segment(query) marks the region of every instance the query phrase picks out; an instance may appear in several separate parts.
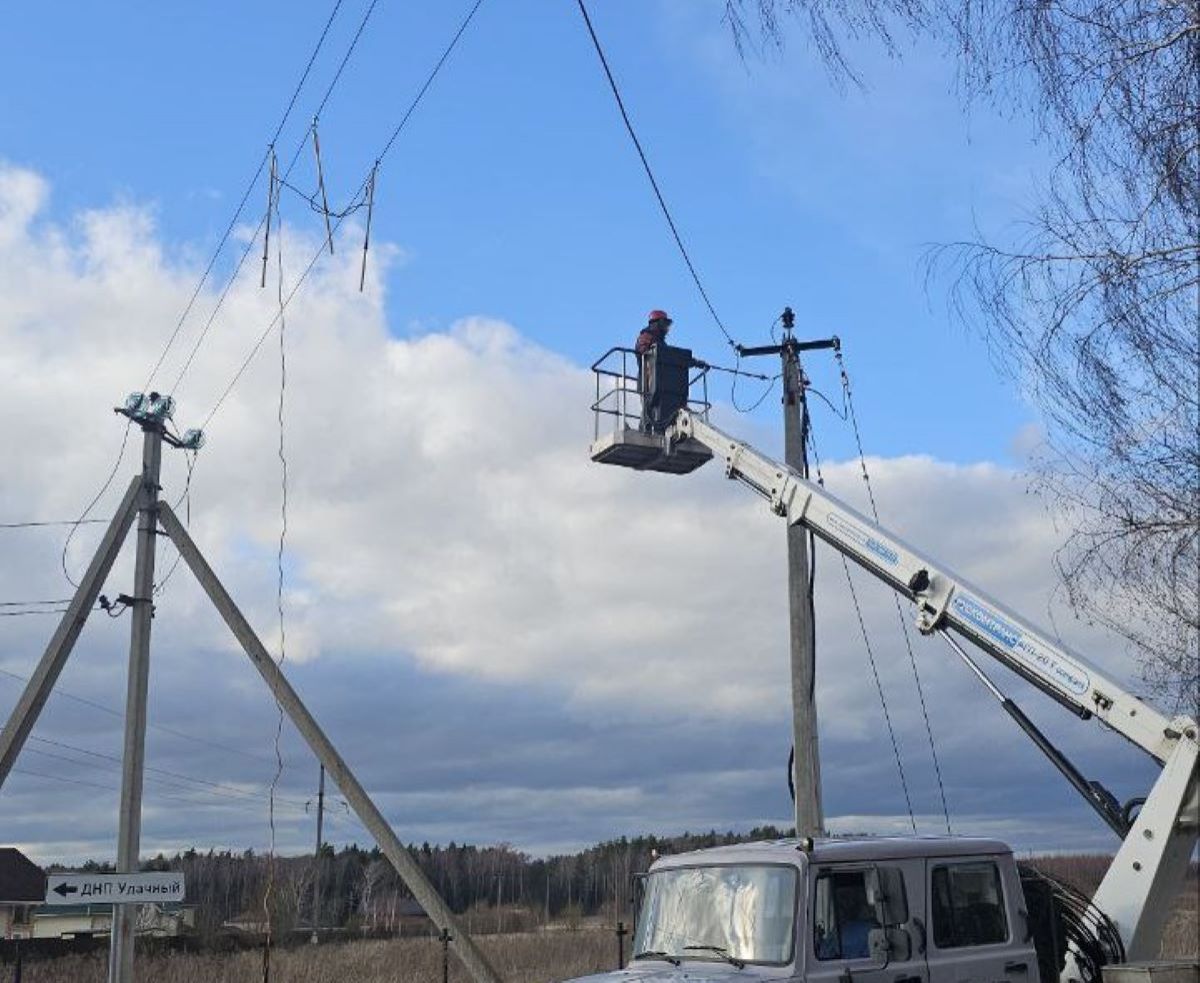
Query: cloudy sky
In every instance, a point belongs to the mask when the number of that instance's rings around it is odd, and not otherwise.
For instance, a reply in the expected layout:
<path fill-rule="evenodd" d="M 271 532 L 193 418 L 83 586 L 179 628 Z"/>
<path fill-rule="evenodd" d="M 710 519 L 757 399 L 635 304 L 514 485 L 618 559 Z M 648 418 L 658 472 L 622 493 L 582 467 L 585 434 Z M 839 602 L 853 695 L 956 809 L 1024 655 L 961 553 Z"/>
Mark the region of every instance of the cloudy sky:
<path fill-rule="evenodd" d="M 358 289 L 365 214 L 350 215 L 286 311 L 285 441 L 289 470 L 285 596 L 287 673 L 405 840 L 504 842 L 544 854 L 623 834 L 789 822 L 785 768 L 789 735 L 783 523 L 711 465 L 687 478 L 627 473 L 590 464 L 592 360 L 612 344 L 627 344 L 650 306 L 672 311 L 677 339 L 718 364 L 730 358 L 663 226 L 572 4 L 489 0 L 379 171 L 366 290 Z M 905 45 L 901 60 L 857 51 L 865 88 L 838 89 L 798 36 L 781 51 L 738 60 L 714 2 L 607 0 L 593 12 L 635 119 L 715 304 L 739 342 L 760 344 L 784 303 L 796 308 L 801 336 L 841 336 L 884 522 L 1066 640 L 1119 679 L 1135 673 L 1120 645 L 1073 620 L 1055 595 L 1052 556 L 1063 535 L 1021 471 L 1039 433 L 1036 413 L 946 312 L 943 284 L 924 285 L 920 260 L 928 244 L 1017 229 L 1045 163 L 1029 122 L 958 101 L 952 64 L 936 50 Z M 142 385 L 186 309 L 330 12 L 326 3 L 253 5 L 22 8 L 9 22 L 0 50 L 0 523 L 76 518 L 115 466 L 126 432 L 110 408 Z M 278 649 L 275 554 L 280 522 L 276 247 L 288 292 L 321 245 L 324 224 L 295 191 L 283 192 L 267 290 L 258 286 L 265 184 L 260 180 L 152 382 L 176 395 L 180 428 L 203 422 L 258 339 L 264 344 L 210 422 L 190 487 L 191 530 L 268 645 Z M 144 850 L 267 845 L 266 788 L 273 770 L 274 703 L 183 568 L 160 593 L 154 626 Z M 910 820 L 840 561 L 822 547 L 818 579 L 818 691 L 826 811 L 836 831 L 945 830 L 930 752 L 895 608 L 888 593 L 854 574 L 898 738 L 916 819 Z M 113 856 L 128 619 L 93 618 L 0 799 L 0 838 L 44 861 Z M 1023 849 L 1111 849 L 1114 840 L 939 643 L 915 641 L 954 831 L 1001 834 Z M 467 7 L 380 2 L 320 119 L 332 205 L 348 202 Z M 1007 679 L 1039 724 L 1122 798 L 1143 791 L 1152 773 L 1142 755 Z M 0 528 L 0 602 L 69 597 L 61 561 L 65 527 Z M 344 2 L 278 143 L 285 160 L 301 146 L 293 185 L 316 186 L 305 131 L 369 4 Z M 285 726 L 277 837 L 281 850 L 309 847 L 317 763 Z M 54 625 L 50 616 L 0 618 L 0 711 L 8 712 Z M 740 414 L 760 391 L 720 383 L 714 421 L 778 452 L 778 398 Z M 817 403 L 816 429 L 830 487 L 859 504 L 863 485 L 846 424 Z M 134 433 L 94 515 L 109 513 L 137 464 Z M 103 528 L 84 525 L 65 553 L 67 571 L 78 578 Z M 333 842 L 366 841 L 335 795 L 327 829 Z M 165 459 L 165 494 L 175 501 L 185 487 L 185 460 L 175 451 Z M 816 386 L 838 401 L 835 367 L 815 355 L 807 366 Z M 130 591 L 132 561 L 126 549 L 105 590 Z M 250 259 L 218 307 L 242 250 Z"/>

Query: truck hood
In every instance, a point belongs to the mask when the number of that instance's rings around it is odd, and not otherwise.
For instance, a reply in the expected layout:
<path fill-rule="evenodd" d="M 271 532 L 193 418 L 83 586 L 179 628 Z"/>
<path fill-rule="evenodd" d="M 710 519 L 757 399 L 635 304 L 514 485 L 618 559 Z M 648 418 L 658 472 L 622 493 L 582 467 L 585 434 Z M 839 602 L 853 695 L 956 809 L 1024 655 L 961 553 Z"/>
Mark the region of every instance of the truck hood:
<path fill-rule="evenodd" d="M 624 969 L 577 978 L 564 983 L 685 983 L 767 983 L 771 981 L 792 979 L 791 972 L 785 967 L 748 967 L 739 969 L 729 964 L 703 961 L 689 961 L 678 967 L 658 960 L 645 960 Z"/>

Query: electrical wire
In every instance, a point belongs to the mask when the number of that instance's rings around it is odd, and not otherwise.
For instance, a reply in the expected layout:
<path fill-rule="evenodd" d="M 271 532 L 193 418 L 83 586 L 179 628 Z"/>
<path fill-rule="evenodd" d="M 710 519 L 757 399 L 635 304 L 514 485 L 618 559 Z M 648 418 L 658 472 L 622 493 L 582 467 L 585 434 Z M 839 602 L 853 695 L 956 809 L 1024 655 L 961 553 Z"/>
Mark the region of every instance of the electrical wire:
<path fill-rule="evenodd" d="M 120 467 L 127 447 L 132 424 L 132 420 L 127 420 L 123 436 L 116 459 L 108 475 L 97 492 L 85 508 L 79 518 L 73 524 L 63 544 L 60 559 L 61 568 L 66 579 L 72 586 L 78 588 L 79 584 L 73 578 L 67 568 L 67 554 L 71 543 L 80 525 L 85 521 L 92 510 L 111 485 Z"/>
<path fill-rule="evenodd" d="M 149 765 L 145 765 L 143 770 L 154 775 L 163 776 L 161 780 L 174 779 L 203 786 L 221 794 L 260 801 L 266 798 L 265 790 L 252 790 L 193 776 L 180 772 Z M 119 756 L 77 746 L 67 742 L 30 734 L 29 741 L 84 755 L 119 767 L 123 766 L 123 759 Z M 277 801 L 286 806 L 303 810 L 305 805 L 301 800 L 277 797 Z M 59 755 L 53 755 L 49 752 L 37 751 L 36 753 L 54 756 L 73 763 L 84 765 L 89 763 Z"/>
<path fill-rule="evenodd" d="M 1071 885 L 1030 863 L 1019 863 L 1018 869 L 1029 907 L 1030 923 L 1043 931 L 1049 928 L 1046 944 L 1035 945 L 1043 978 L 1052 978 L 1062 971 L 1069 951 L 1084 983 L 1100 983 L 1103 977 L 1102 966 L 1126 962 L 1126 953 L 1120 934 L 1112 920 L 1092 902 L 1088 896 Z M 1040 896 L 1041 892 L 1030 890 L 1030 881 L 1041 884 L 1051 897 L 1049 906 Z"/>
<path fill-rule="evenodd" d="M 737 401 L 737 386 L 738 376 L 745 374 L 739 370 L 732 382 L 730 394 L 731 404 L 736 411 L 744 414 L 752 412 L 768 398 L 775 389 L 775 385 L 781 377 L 782 372 L 771 377 L 766 377 L 768 385 L 753 403 L 746 406 L 739 405 Z M 740 366 L 740 355 L 738 362 Z"/>
<path fill-rule="evenodd" d="M 744 414 L 752 412 L 760 406 L 773 391 L 775 383 L 782 377 L 782 373 L 777 373 L 773 376 L 760 375 L 759 378 L 770 383 L 759 397 L 751 405 L 744 407 L 739 405 L 737 399 L 737 384 L 739 375 L 751 376 L 752 374 L 740 369 L 742 357 L 740 348 L 735 345 L 737 373 L 731 382 L 730 397 L 731 404 L 736 411 Z M 770 326 L 769 331 L 773 344 L 776 340 L 776 328 L 782 318 L 782 314 L 776 317 Z"/>
<path fill-rule="evenodd" d="M 190 489 L 198 451 L 194 451 L 189 454 L 185 451 L 187 474 L 184 490 L 174 504 L 173 509 L 178 509 L 181 502 L 185 503 L 185 518 L 184 525 L 185 529 L 190 529 L 191 507 Z M 161 596 L 182 560 L 182 554 L 176 551 L 176 556 L 171 566 L 163 578 L 153 589 L 153 596 Z"/>
<path fill-rule="evenodd" d="M 153 380 L 178 336 L 197 299 L 244 210 L 245 206 L 269 159 L 269 149 L 263 155 L 215 249 L 203 273 L 167 341 L 152 368 L 143 387 L 143 391 L 148 391 Z M 344 0 L 337 0 L 312 51 L 296 86 L 269 142 L 272 147 L 278 139 L 292 112 L 337 14 Z"/>
<path fill-rule="evenodd" d="M 284 290 L 284 268 L 282 250 L 282 233 L 277 238 L 277 301 L 278 305 L 280 374 L 277 413 L 279 436 L 277 452 L 281 470 L 280 530 L 277 554 L 277 584 L 276 597 L 280 640 L 278 665 L 281 669 L 286 659 L 286 624 L 284 606 L 284 554 L 287 534 L 288 464 L 285 449 L 285 407 L 287 383 L 286 346 L 286 324 Z M 272 930 L 270 904 L 275 885 L 276 803 L 276 789 L 283 770 L 283 762 L 280 746 L 284 721 L 284 710 L 281 703 L 276 699 L 277 720 L 274 738 L 274 751 L 276 766 L 270 786 L 268 804 L 269 846 L 267 856 L 267 881 L 263 902 L 267 928 L 264 941 L 263 964 L 263 981 L 267 983 L 269 976 Z M 278 228 L 282 231 L 282 219 L 279 201 L 282 188 L 276 191 L 274 205 Z"/>
<path fill-rule="evenodd" d="M 46 527 L 69 526 L 106 523 L 110 520 L 100 519 L 85 519 L 81 520 L 51 520 L 0 522 L 0 529 L 18 529 Z"/>
<path fill-rule="evenodd" d="M 314 114 L 314 119 L 319 118 L 341 78 L 357 46 L 378 3 L 378 0 L 371 0 L 342 59 Z M 305 140 L 301 145 L 291 163 L 293 164 L 307 141 L 307 135 Z"/>
<path fill-rule="evenodd" d="M 366 204 L 362 202 L 356 202 L 339 211 L 329 209 L 325 203 L 317 201 L 317 197 L 320 193 L 320 189 L 311 194 L 282 178 L 278 178 L 278 182 L 281 187 L 294 193 L 309 205 L 311 210 L 328 218 L 334 219 L 347 217 L 354 212 L 359 210 Z"/>
<path fill-rule="evenodd" d="M 27 610 L 16 610 L 0 611 L 0 617 L 17 617 L 33 615 L 62 614 L 67 612 L 68 608 L 35 608 Z M 98 607 L 90 610 L 98 610 Z"/>
<path fill-rule="evenodd" d="M 907 621 L 904 616 L 899 597 L 893 592 L 892 597 L 904 640 L 924 722 L 942 808 L 947 834 L 952 836 L 952 829 L 941 768 L 927 708 L 924 690 L 919 673 Z M 852 391 L 841 348 L 835 350 L 835 358 L 839 367 L 843 392 L 843 403 L 854 433 L 862 476 L 875 522 L 879 524 L 879 514 L 867 466 L 860 429 L 854 405 Z"/>
<path fill-rule="evenodd" d="M 172 727 L 150 721 L 147 726 L 165 734 L 228 753 L 237 755 L 260 762 L 268 760 L 261 755 L 236 747 L 184 732 Z M 120 719 L 124 718 L 123 712 L 87 698 L 79 696 L 63 689 L 59 684 L 51 690 L 51 695 L 75 702 Z M 24 684 L 30 681 L 28 677 L 0 666 L 0 675 L 7 677 Z"/>
<path fill-rule="evenodd" d="M 69 610 L 69 605 L 72 599 L 61 599 L 36 600 L 22 601 L 6 601 L 0 602 L 0 617 L 16 617 L 32 615 L 61 614 Z M 89 610 L 98 610 L 97 606 Z"/>
<path fill-rule="evenodd" d="M 917 826 L 910 793 L 896 734 L 892 721 L 872 645 L 848 562 L 843 553 L 841 559 L 852 603 L 859 625 L 861 634 L 879 698 L 884 719 L 891 743 L 898 774 L 913 832 L 917 834 Z M 818 484 L 823 488 L 825 484 L 821 467 L 820 458 L 812 431 L 809 430 L 808 436 L 815 466 Z"/>
<path fill-rule="evenodd" d="M 844 422 L 848 422 L 848 413 L 845 404 L 840 411 L 831 400 L 820 390 L 810 384 L 805 384 L 806 391 L 816 395 L 829 409 L 836 417 Z M 845 397 L 843 395 L 843 402 Z"/>
<path fill-rule="evenodd" d="M 144 771 L 148 773 L 145 779 L 172 789 L 236 800 L 244 803 L 248 800 L 260 801 L 266 797 L 260 793 L 250 792 L 180 774 L 181 781 L 174 781 L 167 777 L 158 777 L 162 774 L 168 775 L 179 774 L 144 765 Z M 101 754 L 61 743 L 30 736 L 29 741 L 41 741 L 52 746 L 68 748 L 91 757 L 104 760 L 105 766 L 118 770 L 123 769 L 123 762 L 119 757 Z M 82 761 L 74 757 L 29 746 L 25 751 L 51 759 L 89 768 L 97 767 L 94 761 Z M 303 806 L 288 806 L 303 813 Z M 193 787 L 202 784 L 203 789 Z M 189 785 L 183 782 L 195 783 Z"/>
<path fill-rule="evenodd" d="M 628 133 L 637 152 L 673 238 L 703 301 L 714 321 L 731 347 L 736 351 L 738 346 L 716 311 L 694 265 L 665 200 L 642 145 L 636 133 L 603 49 L 593 25 L 584 0 L 577 0 L 577 4 L 596 52 L 598 56 Z"/>
<path fill-rule="evenodd" d="M 377 161 L 382 161 L 390 151 L 395 142 L 456 47 L 485 0 L 476 0 L 471 7 L 414 98 L 377 156 Z"/>
<path fill-rule="evenodd" d="M 213 326 L 233 286 L 238 279 L 247 259 L 267 221 L 268 210 L 260 220 L 254 233 L 247 242 L 231 274 L 174 381 L 170 390 L 176 393 Z M 319 116 L 328 103 L 354 52 L 377 5 L 378 0 L 372 0 L 361 19 L 354 35 L 319 103 L 315 116 Z M 283 174 L 284 182 L 289 177 L 312 134 L 309 130 L 297 146 Z M 256 182 L 275 150 L 275 146 L 282 129 L 280 125 L 273 137 L 256 174 Z M 274 201 L 276 189 L 271 187 L 269 197 Z"/>
<path fill-rule="evenodd" d="M 10 769 L 10 773 L 60 782 L 119 794 L 120 790 L 116 787 L 82 779 L 15 767 Z M 258 814 L 258 810 L 240 806 L 232 802 L 206 802 L 162 793 L 154 790 L 154 799 L 178 802 L 195 807 L 231 809 Z M 301 817 L 297 816 L 295 821 L 299 822 Z"/>
<path fill-rule="evenodd" d="M 764 374 L 745 371 L 738 368 L 730 368 L 712 364 L 705 362 L 696 362 L 700 367 L 706 370 L 724 372 L 736 376 L 740 376 L 768 382 L 774 381 L 779 378 L 779 373 L 774 376 L 769 376 Z"/>
<path fill-rule="evenodd" d="M 387 140 L 376 159 L 376 163 L 361 183 L 351 202 L 363 199 L 372 175 L 386 157 L 462 38 L 484 1 L 474 0 L 474 2 Z M 280 319 L 281 313 L 277 312 L 258 337 L 245 358 L 205 418 L 201 429 L 206 429 L 244 374 L 268 336 Z M 284 300 L 283 309 L 287 308 L 324 253 L 326 243 L 323 241 Z M 344 221 L 344 216 L 337 218 L 332 228 L 335 233 Z M 352 210 L 348 208 L 343 210 L 347 215 Z"/>

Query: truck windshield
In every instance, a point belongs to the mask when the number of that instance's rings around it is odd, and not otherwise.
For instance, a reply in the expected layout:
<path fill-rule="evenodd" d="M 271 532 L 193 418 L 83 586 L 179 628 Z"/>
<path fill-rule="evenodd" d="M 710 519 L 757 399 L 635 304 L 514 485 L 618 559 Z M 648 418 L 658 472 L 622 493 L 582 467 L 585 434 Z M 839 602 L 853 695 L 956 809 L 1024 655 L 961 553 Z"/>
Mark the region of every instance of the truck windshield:
<path fill-rule="evenodd" d="M 720 952 L 740 961 L 782 964 L 792 960 L 797 873 L 794 867 L 774 865 L 716 865 L 662 870 L 649 875 L 634 943 L 634 954 L 666 954 L 680 958 L 722 959 Z"/>

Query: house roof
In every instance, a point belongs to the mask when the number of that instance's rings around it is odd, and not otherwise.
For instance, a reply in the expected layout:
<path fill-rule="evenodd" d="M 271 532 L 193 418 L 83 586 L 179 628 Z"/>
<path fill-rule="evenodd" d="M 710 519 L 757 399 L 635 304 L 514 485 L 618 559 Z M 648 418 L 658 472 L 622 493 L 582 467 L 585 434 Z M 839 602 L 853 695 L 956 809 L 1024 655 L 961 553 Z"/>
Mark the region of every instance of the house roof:
<path fill-rule="evenodd" d="M 41 904 L 45 899 L 46 879 L 45 872 L 14 847 L 0 847 L 0 904 Z"/>
<path fill-rule="evenodd" d="M 426 914 L 421 905 L 413 898 L 407 897 L 397 899 L 395 912 L 398 916 L 405 917 L 424 917 Z"/>

